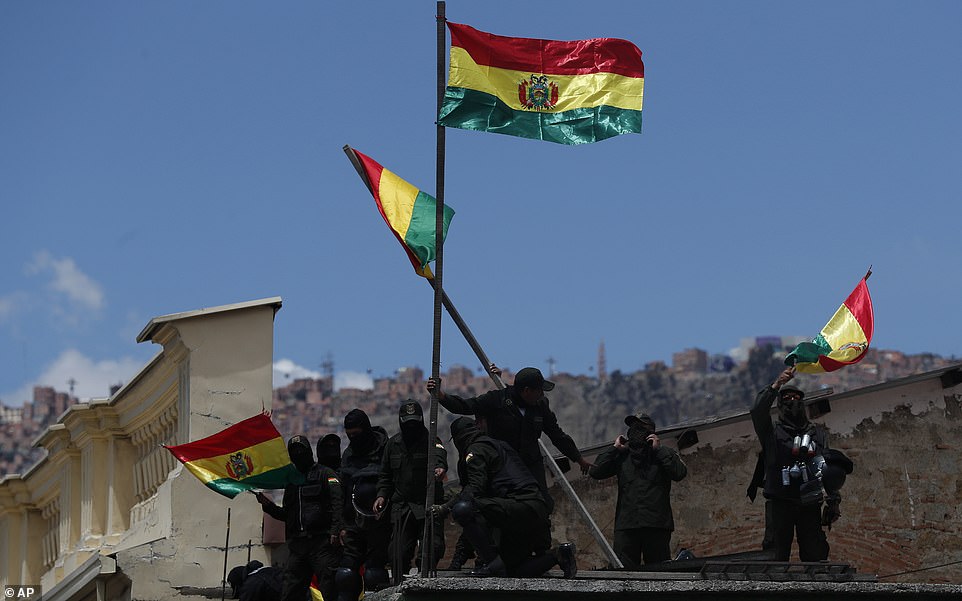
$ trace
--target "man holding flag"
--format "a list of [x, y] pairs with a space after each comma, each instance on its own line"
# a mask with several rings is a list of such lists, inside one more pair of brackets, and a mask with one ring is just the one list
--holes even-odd
[[285, 523], [285, 536], [289, 552], [289, 556], [283, 576], [283, 591], [281, 597], [283, 601], [303, 601], [306, 597], [312, 577], [316, 573], [322, 592], [326, 598], [333, 599], [335, 595], [333, 572], [335, 561], [335, 548], [342, 522], [343, 497], [339, 481], [334, 471], [325, 465], [315, 463], [312, 448], [306, 436], [296, 435], [290, 439], [287, 446], [291, 461], [305, 479], [304, 483], [287, 485], [284, 491], [283, 504], [279, 507], [263, 493], [256, 493], [257, 499], [266, 513]]

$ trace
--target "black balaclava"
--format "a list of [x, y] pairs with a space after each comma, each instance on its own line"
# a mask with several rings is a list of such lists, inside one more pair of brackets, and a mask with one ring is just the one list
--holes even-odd
[[632, 459], [635, 463], [646, 463], [652, 451], [652, 445], [648, 442], [647, 437], [655, 432], [655, 425], [653, 420], [647, 416], [643, 416], [633, 422], [629, 427], [627, 436], [629, 449]]
[[358, 453], [365, 453], [372, 449], [376, 441], [374, 433], [369, 419], [365, 412], [356, 408], [347, 413], [344, 419], [344, 426], [345, 430], [359, 428], [363, 430], [353, 436], [347, 435], [350, 441], [349, 445]]
[[451, 427], [451, 434], [456, 447], [462, 457], [466, 454], [467, 449], [474, 440], [481, 436], [481, 433], [473, 419], [466, 417], [461, 417], [452, 422]]
[[295, 435], [289, 441], [287, 447], [291, 461], [300, 472], [306, 474], [310, 471], [314, 464], [314, 458], [312, 449], [307, 438], [302, 435]]
[[336, 434], [328, 434], [319, 440], [316, 447], [317, 453], [317, 462], [330, 468], [336, 470], [340, 468], [341, 458], [341, 451], [340, 447], [341, 441], [340, 437]]
[[227, 581], [230, 585], [232, 589], [232, 598], [236, 599], [240, 598], [240, 594], [243, 583], [246, 578], [247, 570], [245, 566], [236, 566], [230, 570], [227, 577]]
[[409, 447], [425, 438], [428, 433], [423, 421], [423, 412], [419, 403], [409, 398], [399, 409], [399, 426], [403, 441]]
[[[804, 393], [799, 389], [793, 386], [784, 386], [779, 390], [778, 407], [778, 412], [779, 420], [788, 427], [798, 430], [806, 429], [809, 424], [804, 398]], [[789, 400], [783, 399], [782, 395], [792, 391], [802, 396], [797, 400]]]

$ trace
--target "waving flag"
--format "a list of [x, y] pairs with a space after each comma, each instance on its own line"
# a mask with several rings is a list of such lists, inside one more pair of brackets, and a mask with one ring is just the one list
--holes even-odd
[[[436, 258], [436, 220], [437, 202], [435, 198], [413, 186], [369, 157], [355, 150], [345, 147], [348, 154], [353, 153], [357, 158], [361, 167], [359, 172], [373, 195], [379, 211], [392, 232], [404, 248], [416, 272], [423, 277], [430, 279], [434, 277], [428, 264]], [[444, 210], [442, 239], [446, 238], [447, 230], [454, 213], [453, 209], [445, 205]]]
[[641, 132], [644, 71], [641, 51], [631, 42], [616, 38], [564, 41], [505, 37], [479, 31], [469, 26], [448, 22], [451, 38], [449, 79], [439, 117], [439, 124], [443, 126], [511, 135], [566, 144], [581, 144], [594, 142], [623, 134]]
[[255, 488], [270, 489], [284, 488], [288, 483], [303, 481], [303, 477], [291, 463], [284, 440], [278, 432], [267, 414], [263, 413], [237, 423], [209, 437], [177, 446], [165, 446], [184, 466], [208, 487], [231, 499], [241, 492]]
[[866, 281], [872, 273], [870, 269], [838, 310], [813, 341], [799, 344], [785, 359], [786, 365], [794, 365], [800, 373], [815, 373], [830, 372], [858, 362], [863, 358], [872, 340], [874, 325], [874, 317], [872, 304]]

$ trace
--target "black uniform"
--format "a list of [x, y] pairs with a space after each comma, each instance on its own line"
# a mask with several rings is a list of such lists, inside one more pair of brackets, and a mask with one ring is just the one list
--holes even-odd
[[484, 420], [486, 434], [496, 439], [504, 441], [515, 449], [543, 492], [550, 513], [553, 509], [553, 501], [547, 491], [543, 459], [538, 442], [543, 432], [566, 457], [577, 462], [583, 458], [572, 438], [562, 430], [555, 415], [550, 408], [548, 399], [544, 397], [533, 406], [525, 405], [513, 385], [501, 390], [493, 390], [476, 397], [466, 399], [452, 394], [444, 394], [439, 403], [450, 412], [463, 415], [472, 415]]
[[356, 409], [348, 413], [344, 424], [359, 422], [363, 430], [362, 434], [352, 439], [342, 455], [339, 475], [344, 491], [344, 546], [337, 577], [338, 589], [344, 599], [356, 599], [360, 591], [359, 575], [362, 563], [365, 569], [365, 582], [372, 590], [387, 582], [388, 546], [391, 534], [391, 524], [389, 519], [379, 519], [372, 513], [384, 451], [388, 438], [383, 428], [371, 426], [366, 414]]
[[279, 570], [269, 566], [265, 567], [261, 562], [255, 560], [244, 566], [239, 566], [232, 569], [229, 574], [227, 580], [231, 584], [233, 592], [233, 598], [243, 601], [274, 601], [281, 597], [283, 588], [282, 581], [282, 576]]
[[599, 480], [616, 476], [618, 484], [618, 494], [615, 518], [614, 550], [627, 569], [638, 569], [643, 555], [645, 564], [670, 560], [670, 535], [674, 528], [670, 498], [671, 482], [682, 480], [687, 474], [687, 468], [675, 450], [663, 445], [655, 449], [645, 445], [637, 452], [633, 449], [611, 447], [602, 453], [588, 473], [591, 477]]
[[[764, 468], [764, 497], [770, 501], [770, 514], [776, 561], [789, 561], [793, 538], [797, 535], [800, 561], [820, 561], [828, 558], [829, 545], [822, 527], [822, 485], [816, 476], [817, 470], [812, 461], [815, 453], [822, 455], [828, 450], [827, 435], [821, 427], [811, 423], [804, 414], [792, 416], [783, 413], [774, 423], [770, 415], [771, 407], [780, 394], [777, 390], [769, 386], [759, 392], [750, 413], [756, 433], [761, 444]], [[806, 436], [813, 442], [813, 452], [802, 449], [793, 452], [795, 438]]]
[[[537, 547], [545, 537], [545, 531], [548, 527], [548, 509], [537, 483], [514, 449], [504, 442], [481, 434], [472, 420], [461, 418], [452, 423], [452, 433], [464, 461], [462, 489], [458, 495], [447, 502], [444, 507], [462, 527], [466, 536], [487, 566], [483, 575], [538, 576], [559, 563], [557, 552]], [[493, 529], [499, 529], [500, 541], [495, 543], [492, 534]]]
[[[284, 521], [289, 555], [283, 578], [283, 592], [281, 598], [286, 601], [303, 601], [308, 589], [312, 575], [316, 574], [322, 590], [333, 594], [333, 570], [335, 563], [335, 550], [330, 538], [341, 530], [343, 501], [341, 487], [336, 472], [325, 466], [316, 463], [307, 471], [304, 484], [290, 484], [284, 489], [283, 503], [281, 507], [268, 500], [262, 503], [263, 510], [276, 519]], [[294, 436], [288, 446], [293, 463], [303, 472], [308, 456], [313, 460], [313, 451], [304, 437]], [[298, 459], [292, 448], [301, 446], [299, 438], [306, 444], [306, 454], [300, 455], [305, 459]]]
[[[377, 488], [377, 496], [385, 498], [389, 502], [391, 522], [393, 529], [390, 551], [392, 564], [399, 574], [406, 573], [410, 568], [417, 544], [424, 530], [428, 459], [430, 453], [433, 467], [447, 470], [447, 453], [439, 438], [432, 445], [428, 444], [428, 430], [424, 427], [419, 406], [414, 414], [415, 405], [406, 403], [402, 408], [411, 407], [414, 419], [406, 421], [404, 415], [400, 417], [402, 432], [390, 438], [385, 448]], [[442, 520], [435, 520], [433, 531], [433, 555], [434, 567], [443, 555], [445, 547]], [[442, 503], [444, 491], [441, 483], [436, 483], [434, 504]]]

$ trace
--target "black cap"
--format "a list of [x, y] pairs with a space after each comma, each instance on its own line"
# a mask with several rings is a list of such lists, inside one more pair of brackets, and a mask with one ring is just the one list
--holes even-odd
[[797, 387], [793, 385], [784, 385], [779, 388], [779, 397], [780, 397], [789, 392], [793, 392], [800, 395], [800, 399], [804, 399], [805, 395], [804, 391]]
[[520, 391], [522, 388], [530, 388], [539, 389], [543, 391], [551, 391], [556, 385], [552, 382], [544, 379], [543, 375], [537, 368], [529, 367], [525, 367], [516, 374], [514, 382], [514, 387]]
[[402, 404], [399, 410], [399, 419], [402, 424], [409, 421], [414, 421], [423, 422], [423, 412], [422, 408], [418, 402], [411, 399], [409, 399]]
[[295, 435], [290, 438], [288, 442], [287, 447], [289, 452], [293, 450], [295, 446], [299, 446], [309, 451], [313, 451], [310, 443], [306, 436], [300, 435]]
[[634, 423], [641, 422], [645, 423], [651, 427], [651, 429], [655, 429], [655, 423], [649, 415], [645, 413], [640, 413], [627, 416], [624, 420], [624, 422], [627, 426], [631, 427]]
[[347, 413], [344, 419], [344, 430], [352, 428], [362, 428], [363, 430], [367, 430], [371, 429], [371, 423], [369, 418], [363, 410], [356, 408]]

